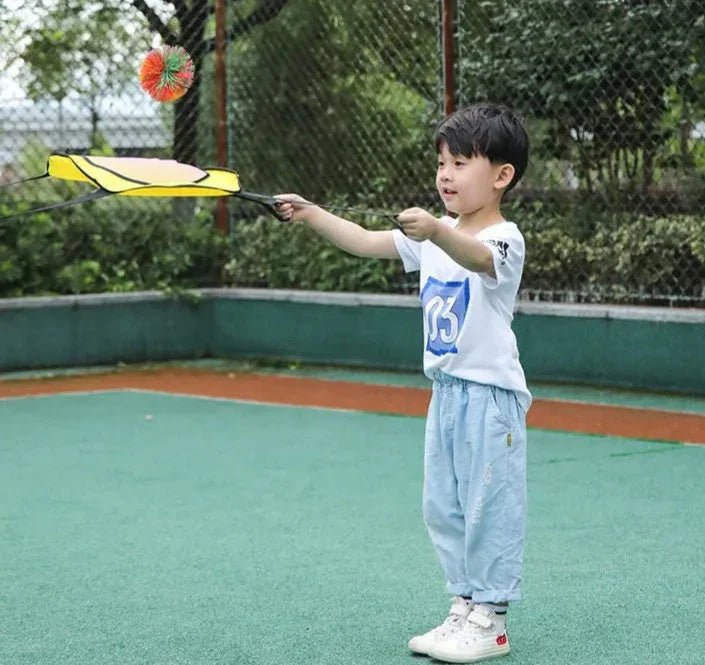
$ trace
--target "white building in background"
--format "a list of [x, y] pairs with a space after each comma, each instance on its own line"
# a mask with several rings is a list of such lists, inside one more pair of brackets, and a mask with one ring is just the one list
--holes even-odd
[[0, 181], [10, 181], [16, 177], [21, 166], [18, 161], [23, 151], [30, 146], [43, 147], [50, 151], [83, 152], [91, 148], [93, 135], [96, 129], [102, 138], [116, 154], [137, 156], [171, 148], [172, 140], [171, 118], [161, 108], [150, 103], [135, 104], [133, 98], [127, 99], [102, 100], [95, 119], [88, 104], [81, 104], [79, 99], [59, 103], [54, 101], [33, 103], [27, 100], [0, 105]]

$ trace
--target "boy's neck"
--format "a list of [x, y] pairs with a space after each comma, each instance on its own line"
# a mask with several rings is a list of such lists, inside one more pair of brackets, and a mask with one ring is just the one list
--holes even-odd
[[460, 214], [458, 217], [457, 229], [464, 232], [475, 234], [493, 225], [506, 221], [501, 212], [498, 204], [484, 207], [472, 212]]

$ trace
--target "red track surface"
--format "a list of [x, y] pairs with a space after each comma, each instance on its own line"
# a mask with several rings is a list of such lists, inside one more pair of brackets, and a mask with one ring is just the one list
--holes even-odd
[[[424, 416], [430, 396], [428, 389], [262, 374], [227, 373], [197, 370], [172, 370], [129, 372], [44, 379], [0, 381], [0, 398], [75, 392], [129, 389], [150, 390], [177, 394], [303, 406], [311, 406], [416, 416]], [[528, 415], [529, 427], [593, 434], [624, 436], [633, 438], [705, 444], [705, 415], [597, 404], [536, 399]]]

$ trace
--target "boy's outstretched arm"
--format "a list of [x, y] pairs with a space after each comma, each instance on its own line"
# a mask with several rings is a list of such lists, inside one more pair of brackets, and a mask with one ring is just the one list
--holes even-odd
[[413, 240], [420, 241], [429, 240], [439, 247], [458, 264], [473, 272], [485, 273], [496, 279], [492, 252], [484, 243], [473, 236], [461, 232], [443, 223], [421, 208], [410, 208], [399, 214], [397, 218], [407, 236]]
[[278, 210], [287, 221], [304, 221], [315, 231], [341, 249], [356, 256], [362, 257], [396, 259], [400, 258], [393, 239], [393, 231], [374, 231], [368, 230], [354, 223], [337, 216], [317, 206], [294, 194], [282, 194], [275, 197], [280, 203]]

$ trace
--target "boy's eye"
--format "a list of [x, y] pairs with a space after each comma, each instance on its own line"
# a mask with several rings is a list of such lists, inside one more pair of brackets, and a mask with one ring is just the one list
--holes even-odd
[[465, 165], [465, 162], [461, 160], [456, 160], [455, 162], [455, 166], [461, 166]]

